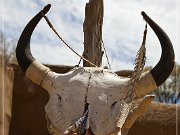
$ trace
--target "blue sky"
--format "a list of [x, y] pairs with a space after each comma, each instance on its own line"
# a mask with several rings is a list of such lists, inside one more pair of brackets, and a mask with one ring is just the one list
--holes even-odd
[[[103, 34], [103, 40], [105, 44], [110, 61], [113, 70], [124, 69], [132, 69], [136, 53], [141, 45], [145, 23], [141, 15], [141, 11], [143, 10], [163, 28], [169, 36], [174, 46], [176, 55], [176, 61], [180, 64], [180, 55], [177, 50], [180, 50], [180, 37], [178, 29], [180, 29], [180, 18], [178, 17], [180, 2], [177, 0], [127, 0], [104, 0], [104, 11]], [[1, 0], [0, 7], [0, 21], [1, 25], [0, 29], [8, 40], [14, 40], [17, 42], [20, 35], [25, 26], [31, 18], [43, 8], [46, 4], [51, 3], [52, 6], [47, 15], [52, 22], [54, 26], [66, 42], [80, 54], [83, 52], [83, 26], [85, 10], [85, 5], [89, 0], [17, 0]], [[56, 36], [49, 28], [44, 19], [43, 19], [36, 28], [32, 37], [32, 44], [31, 46], [34, 57], [43, 63], [54, 64], [76, 65], [80, 59], [68, 49]], [[147, 60], [146, 65], [155, 66], [159, 59], [161, 51], [159, 43], [153, 31], [148, 26], [147, 44], [146, 42], [147, 54]], [[107, 65], [105, 58], [103, 60], [103, 66]]]

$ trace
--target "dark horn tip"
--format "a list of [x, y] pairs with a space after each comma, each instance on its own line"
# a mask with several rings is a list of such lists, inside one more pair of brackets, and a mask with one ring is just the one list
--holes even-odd
[[45, 14], [50, 10], [51, 6], [51, 4], [46, 5], [43, 9], [42, 12]]
[[147, 16], [145, 12], [143, 11], [142, 10], [141, 15], [144, 16], [142, 17]]
[[141, 14], [145, 20], [147, 22], [149, 18], [147, 14], [143, 11], [142, 10]]

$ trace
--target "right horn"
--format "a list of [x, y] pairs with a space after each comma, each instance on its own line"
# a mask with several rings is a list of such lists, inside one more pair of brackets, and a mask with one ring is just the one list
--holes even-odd
[[137, 97], [146, 95], [148, 93], [152, 91], [162, 84], [163, 83], [164, 83], [171, 73], [173, 69], [175, 63], [174, 61], [175, 57], [174, 54], [174, 50], [171, 42], [168, 36], [159, 25], [154, 22], [144, 11], [142, 11], [142, 15], [145, 20], [150, 26], [153, 30], [157, 36], [160, 42], [162, 50], [161, 58], [157, 64], [149, 73], [142, 76], [137, 85], [137, 89], [136, 89], [135, 93]]
[[39, 62], [32, 56], [30, 48], [30, 42], [31, 36], [35, 28], [41, 19], [42, 19], [44, 13], [45, 15], [49, 10], [51, 6], [52, 5], [48, 4], [33, 18], [31, 20], [26, 26], [21, 35], [18, 42], [16, 50], [16, 54], [17, 60], [21, 69], [25, 72], [27, 77], [28, 77], [35, 83], [41, 85], [41, 81], [50, 70], [50, 69]]

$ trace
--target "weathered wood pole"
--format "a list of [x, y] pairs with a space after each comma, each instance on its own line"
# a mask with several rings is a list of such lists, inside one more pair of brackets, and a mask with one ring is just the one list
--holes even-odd
[[[88, 60], [97, 66], [101, 66], [102, 60], [103, 51], [102, 50], [102, 34], [103, 16], [103, 0], [89, 0], [89, 3], [86, 3], [85, 12], [85, 20], [83, 25], [84, 37], [84, 49], [83, 56]], [[86, 67], [92, 66], [92, 65], [85, 61], [83, 61], [83, 66]]]

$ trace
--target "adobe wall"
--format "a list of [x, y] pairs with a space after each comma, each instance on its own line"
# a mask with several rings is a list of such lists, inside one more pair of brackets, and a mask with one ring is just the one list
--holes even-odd
[[146, 113], [140, 117], [138, 118], [129, 131], [129, 134], [127, 135], [178, 135], [176, 132], [178, 129], [180, 133], [180, 124], [177, 123], [180, 123], [180, 105], [171, 104], [167, 104], [161, 103], [153, 102], [149, 107]]
[[4, 64], [0, 63], [0, 134], [7, 135], [9, 134], [9, 129], [11, 117], [11, 113], [12, 99], [13, 82], [14, 80], [14, 72], [12, 67], [11, 66], [9, 67], [10, 66], [3, 67], [3, 65]]

